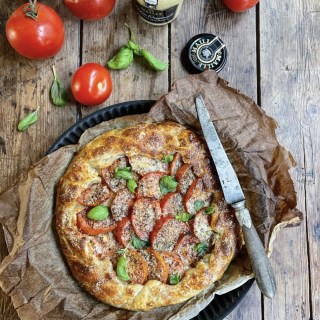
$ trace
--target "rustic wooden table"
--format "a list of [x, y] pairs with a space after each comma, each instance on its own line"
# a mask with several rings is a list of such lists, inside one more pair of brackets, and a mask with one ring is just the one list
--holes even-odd
[[[31, 61], [16, 54], [7, 42], [5, 35], [6, 20], [16, 7], [21, 5], [22, 1], [2, 0], [0, 10], [0, 193], [13, 183], [21, 172], [40, 159], [56, 138], [79, 119], [102, 107], [124, 101], [142, 99], [157, 99], [168, 91], [175, 80], [187, 74], [180, 62], [180, 54], [183, 47], [192, 36], [205, 32], [217, 34], [226, 42], [229, 54], [227, 64], [220, 75], [245, 94], [256, 100], [268, 114], [277, 120], [279, 127], [277, 131], [279, 141], [292, 152], [298, 164], [292, 173], [298, 197], [298, 208], [305, 213], [305, 218], [300, 227], [283, 230], [276, 241], [271, 261], [276, 277], [278, 288], [276, 299], [271, 300], [263, 298], [255, 285], [237, 308], [226, 319], [271, 319], [320, 319], [320, 214], [320, 202], [317, 192], [320, 188], [319, 175], [320, 122], [320, 0], [299, 1], [295, 0], [262, 0], [258, 6], [244, 13], [236, 14], [226, 9], [220, 0], [185, 0], [180, 16], [170, 25], [159, 27], [150, 26], [139, 19], [130, 0], [118, 0], [115, 8], [110, 16], [100, 22], [80, 22], [67, 11], [61, 1], [42, 1], [53, 7], [62, 17], [65, 24], [66, 38], [63, 48], [55, 58], [42, 61]], [[124, 25], [125, 21], [135, 30], [140, 44], [163, 60], [169, 60], [170, 66], [167, 71], [155, 74], [136, 63], [125, 71], [111, 71], [114, 86], [112, 96], [105, 104], [95, 108], [81, 107], [71, 103], [64, 108], [54, 107], [49, 98], [49, 89], [52, 79], [51, 66], [55, 66], [64, 83], [69, 84], [72, 75], [79, 65], [89, 61], [104, 64], [128, 38], [128, 32]], [[40, 120], [25, 133], [16, 131], [18, 120], [40, 104]], [[8, 296], [0, 292], [0, 319], [13, 320], [18, 318]], [[0, 230], [0, 260], [7, 254], [3, 236]]]

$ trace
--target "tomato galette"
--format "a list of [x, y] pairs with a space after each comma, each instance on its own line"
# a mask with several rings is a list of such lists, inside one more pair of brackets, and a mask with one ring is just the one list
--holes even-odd
[[192, 297], [220, 279], [241, 246], [242, 237], [232, 209], [225, 203], [215, 172], [202, 139], [193, 132], [176, 123], [165, 122], [163, 123], [143, 123], [128, 128], [111, 130], [98, 137], [82, 148], [74, 158], [59, 183], [57, 193], [56, 225], [62, 248], [74, 276], [85, 289], [101, 301], [117, 307], [132, 310], [148, 310], [158, 307], [180, 303]]

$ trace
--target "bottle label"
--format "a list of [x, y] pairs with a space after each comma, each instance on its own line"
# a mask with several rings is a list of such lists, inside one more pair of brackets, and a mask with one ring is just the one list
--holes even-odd
[[173, 20], [176, 14], [178, 7], [178, 5], [169, 8], [165, 10], [157, 10], [150, 7], [149, 8], [144, 6], [137, 2], [136, 3], [138, 13], [142, 16], [140, 17], [144, 18], [147, 21], [156, 24], [160, 24], [167, 23]]

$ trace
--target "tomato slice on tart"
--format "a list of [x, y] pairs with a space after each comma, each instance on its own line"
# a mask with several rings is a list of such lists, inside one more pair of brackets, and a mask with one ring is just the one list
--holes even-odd
[[187, 193], [188, 189], [194, 180], [195, 179], [195, 175], [193, 174], [192, 167], [190, 164], [185, 164], [181, 166], [181, 168], [177, 171], [176, 176], [176, 178], [179, 183], [178, 190], [182, 195], [185, 195]]
[[[197, 214], [195, 213], [204, 207], [210, 206], [209, 205], [212, 197], [211, 193], [204, 190], [204, 187], [202, 179], [198, 178], [196, 178], [192, 183], [184, 197], [184, 203], [185, 209], [188, 213], [193, 214]], [[201, 205], [197, 205], [197, 204], [197, 203]]]
[[195, 250], [196, 246], [199, 242], [199, 240], [195, 237], [191, 235], [187, 234], [186, 235], [182, 235], [179, 239], [175, 247], [173, 252], [177, 254], [184, 263], [186, 265], [190, 265], [196, 262], [199, 258], [197, 251]]
[[117, 240], [122, 246], [127, 247], [131, 241], [132, 239], [133, 230], [130, 219], [128, 217], [124, 217], [122, 220], [117, 223], [116, 232], [116, 238]]
[[193, 221], [192, 227], [193, 233], [200, 242], [210, 243], [210, 240], [214, 233], [211, 227], [210, 222], [210, 215], [205, 214], [205, 210], [203, 209], [197, 213]]
[[130, 278], [129, 283], [132, 283], [143, 284], [147, 281], [148, 273], [148, 265], [146, 260], [141, 253], [140, 253], [136, 250], [127, 250], [125, 254], [125, 257], [127, 261], [127, 266], [126, 266], [129, 277]]
[[122, 190], [118, 191], [111, 205], [111, 212], [114, 220], [118, 221], [128, 216], [133, 204], [134, 200], [134, 194], [133, 194], [127, 189], [120, 189]]
[[153, 199], [147, 198], [140, 198], [135, 201], [132, 208], [131, 218], [131, 222], [134, 230], [136, 234], [141, 240], [148, 241], [150, 233], [155, 225], [156, 220], [160, 218], [162, 213], [161, 212], [159, 201]]
[[168, 275], [170, 276], [175, 274], [179, 274], [182, 276], [184, 272], [185, 267], [182, 261], [178, 255], [172, 252], [165, 251], [160, 253], [163, 258], [165, 261], [168, 267]]
[[160, 199], [162, 195], [160, 189], [160, 183], [159, 185], [160, 180], [166, 173], [158, 171], [154, 172], [150, 172], [144, 175], [139, 181], [138, 185], [137, 196], [140, 198], [144, 197], [149, 198]]
[[107, 186], [106, 186], [101, 183], [93, 183], [81, 193], [77, 200], [79, 203], [85, 206], [90, 206], [90, 207], [99, 205], [108, 199], [110, 195], [110, 192]]
[[176, 219], [172, 216], [166, 216], [158, 220], [151, 233], [150, 239], [152, 248], [158, 251], [172, 251], [180, 235], [185, 233], [189, 231], [189, 227], [187, 223], [182, 222]]
[[169, 173], [170, 175], [175, 177], [175, 176], [177, 172], [183, 164], [182, 158], [180, 154], [181, 153], [175, 153], [173, 160], [169, 163]]
[[184, 210], [183, 201], [182, 197], [180, 193], [174, 192], [166, 194], [162, 199], [161, 198], [160, 204], [163, 216], [170, 215], [168, 214], [175, 215]]
[[77, 226], [80, 231], [85, 234], [92, 236], [94, 236], [107, 233], [108, 232], [113, 231], [116, 227], [116, 225], [114, 221], [109, 217], [104, 220], [100, 221], [90, 220], [87, 216], [88, 209], [85, 209], [77, 213]]

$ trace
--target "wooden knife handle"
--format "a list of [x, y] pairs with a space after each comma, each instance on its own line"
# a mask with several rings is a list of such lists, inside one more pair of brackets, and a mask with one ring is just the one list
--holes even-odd
[[236, 215], [240, 224], [242, 227], [245, 242], [248, 253], [251, 263], [254, 274], [258, 285], [261, 291], [266, 297], [271, 298], [275, 297], [276, 289], [276, 284], [274, 274], [269, 260], [266, 254], [265, 250], [261, 241], [254, 226], [251, 221], [249, 211], [245, 208], [244, 201], [239, 203], [238, 203], [233, 206], [236, 210]]

